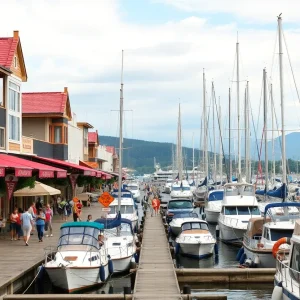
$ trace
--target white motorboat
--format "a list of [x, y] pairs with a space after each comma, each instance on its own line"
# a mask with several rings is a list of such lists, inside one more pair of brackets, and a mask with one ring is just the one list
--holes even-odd
[[214, 248], [216, 241], [210, 232], [206, 221], [200, 220], [195, 220], [193, 221], [189, 221], [182, 223], [181, 233], [176, 239], [176, 252], [178, 252], [185, 256], [196, 258], [202, 258], [207, 257], [213, 254]]
[[136, 243], [137, 239], [132, 229], [132, 224], [130, 220], [122, 218], [118, 219], [105, 219], [101, 218], [94, 221], [97, 223], [103, 224], [104, 228], [105, 241], [108, 252], [111, 259], [113, 263], [113, 269], [114, 273], [119, 273], [127, 271], [130, 267], [130, 264], [133, 257], [135, 260], [136, 247]]
[[254, 186], [250, 184], [246, 183], [228, 183], [224, 185], [224, 196], [222, 204], [222, 207], [218, 221], [219, 228], [220, 234], [220, 240], [226, 243], [242, 244], [243, 237], [247, 230], [247, 226], [250, 218], [255, 217], [260, 217], [260, 212], [256, 198], [254, 194]]
[[173, 179], [167, 179], [164, 187], [164, 193], [168, 194], [172, 193], [171, 192], [173, 181]]
[[223, 198], [224, 194], [224, 190], [214, 190], [210, 192], [209, 192], [207, 200], [205, 204], [205, 211], [206, 221], [209, 223], [216, 224], [218, 223], [218, 219], [221, 211]]
[[[277, 243], [277, 247], [282, 243], [291, 243], [290, 250], [291, 248], [290, 255], [288, 256], [277, 255], [276, 264], [276, 271], [274, 279], [274, 283], [275, 285], [272, 296], [272, 299], [296, 300], [300, 300], [300, 266], [299, 262], [300, 252], [300, 220], [296, 220], [295, 225], [294, 231], [291, 239], [289, 238], [281, 238]], [[274, 248], [273, 250], [275, 253], [276, 251]]]
[[184, 222], [193, 221], [201, 221], [201, 219], [199, 219], [199, 217], [197, 213], [180, 213], [174, 215], [171, 222], [169, 223], [170, 233], [174, 235], [174, 236], [178, 236], [181, 232], [181, 227]]
[[[101, 284], [106, 281], [106, 280], [110, 274], [109, 269], [109, 264], [107, 248], [105, 244], [99, 246], [98, 236], [103, 229], [103, 225], [93, 222], [70, 222], [62, 224], [57, 250], [53, 260], [45, 261], [45, 269], [53, 285], [69, 292], [76, 292], [80, 290]], [[45, 255], [51, 254], [50, 251]]]
[[[132, 222], [132, 227], [134, 231], [135, 232], [136, 232], [138, 225], [138, 215], [133, 198], [129, 196], [127, 198], [126, 193], [127, 192], [123, 192], [122, 195], [120, 207], [120, 212], [123, 218], [128, 219]], [[110, 204], [109, 208], [110, 210], [107, 214], [107, 218], [112, 218], [112, 219], [116, 217], [118, 212], [118, 199], [116, 199]], [[116, 197], [115, 193], [111, 194]]]
[[[252, 266], [263, 268], [274, 268], [276, 263], [272, 253], [273, 247], [277, 240], [283, 237], [290, 237], [292, 236], [295, 224], [295, 220], [300, 218], [299, 210], [300, 206], [300, 203], [288, 203], [290, 202], [283, 203], [274, 203], [268, 204], [265, 208], [264, 217], [260, 218], [250, 219], [248, 225], [247, 231], [244, 237], [243, 244], [243, 250], [239, 253], [244, 252], [245, 254], [245, 258], [250, 266]], [[283, 245], [279, 248], [287, 253], [289, 252], [289, 245]], [[299, 212], [296, 215], [295, 211]]]
[[176, 181], [172, 184], [171, 193], [170, 192], [171, 199], [177, 199], [175, 198], [184, 199], [188, 199], [192, 200], [193, 199], [193, 195], [191, 191], [191, 188], [189, 184], [186, 180], [181, 180], [183, 181]]
[[131, 182], [127, 184], [127, 188], [132, 194], [134, 201], [140, 203], [141, 198], [141, 194], [139, 189], [139, 185], [135, 182]]

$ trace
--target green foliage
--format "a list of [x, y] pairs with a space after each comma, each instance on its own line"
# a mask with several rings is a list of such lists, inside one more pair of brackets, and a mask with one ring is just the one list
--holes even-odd
[[[34, 176], [32, 177], [19, 177], [18, 180], [15, 190], [15, 191], [20, 189], [28, 187], [30, 188], [34, 188], [35, 186], [36, 177]], [[6, 178], [2, 177], [0, 179], [0, 194], [5, 194], [6, 192], [6, 188], [5, 179]]]
[[70, 186], [70, 182], [68, 177], [66, 178], [51, 178], [43, 179], [39, 179], [39, 181], [47, 185], [52, 186], [61, 186], [65, 187]]

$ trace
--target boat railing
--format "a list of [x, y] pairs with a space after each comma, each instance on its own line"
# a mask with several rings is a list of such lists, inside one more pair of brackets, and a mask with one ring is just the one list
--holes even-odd
[[288, 260], [281, 260], [282, 258], [280, 253], [277, 257], [276, 262], [276, 274], [280, 280], [278, 281], [282, 281], [282, 285], [289, 288], [289, 290], [290, 288], [292, 293], [298, 293], [299, 296], [300, 294], [300, 272], [293, 269], [289, 267], [288, 262], [289, 264]]
[[58, 252], [57, 250], [57, 246], [50, 246], [52, 245], [45, 247], [44, 250], [45, 264], [47, 264], [47, 262], [52, 260], [57, 252]]
[[224, 222], [227, 225], [237, 227], [245, 227], [245, 223], [243, 223], [240, 219], [232, 217], [229, 217], [224, 215], [220, 215], [220, 220]]
[[245, 245], [251, 248], [255, 248], [254, 249], [258, 248], [258, 244], [260, 244], [261, 236], [262, 235], [255, 235], [251, 238], [246, 234], [248, 233], [244, 234], [244, 241]]

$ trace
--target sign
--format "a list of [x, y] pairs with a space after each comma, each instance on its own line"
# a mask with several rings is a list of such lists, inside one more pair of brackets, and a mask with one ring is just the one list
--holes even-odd
[[84, 172], [84, 176], [95, 176], [96, 175], [96, 171], [90, 170], [85, 170]]
[[10, 200], [12, 196], [18, 180], [19, 179], [15, 176], [11, 175], [7, 175], [5, 178], [6, 189], [6, 193], [7, 195], [8, 201]]
[[18, 177], [32, 177], [32, 169], [24, 169], [16, 168], [15, 171], [15, 176]]
[[114, 199], [115, 198], [111, 196], [108, 192], [104, 192], [98, 199], [98, 202], [102, 204], [103, 206], [107, 208]]
[[23, 135], [22, 140], [22, 153], [33, 154], [33, 140], [32, 138], [24, 137]]
[[67, 172], [65, 171], [57, 171], [57, 178], [66, 178], [67, 176]]
[[111, 208], [109, 207], [106, 207], [102, 208], [102, 211], [106, 212], [110, 212], [111, 210]]
[[75, 189], [76, 183], [78, 175], [79, 174], [72, 174], [69, 176], [72, 188], [73, 192]]
[[52, 171], [40, 170], [39, 173], [39, 178], [54, 178], [54, 171]]
[[0, 167], [0, 177], [4, 177], [5, 175], [5, 168]]

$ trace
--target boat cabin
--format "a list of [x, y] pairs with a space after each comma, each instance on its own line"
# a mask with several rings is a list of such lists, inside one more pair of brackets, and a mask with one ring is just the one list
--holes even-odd
[[100, 248], [98, 240], [98, 237], [100, 233], [104, 228], [103, 224], [99, 224], [94, 222], [70, 222], [62, 224], [60, 231], [60, 237], [58, 243], [58, 251], [82, 251], [99, 250]]
[[226, 197], [231, 196], [254, 196], [255, 194], [255, 190], [253, 185], [245, 183], [229, 183], [224, 185], [224, 194]]
[[192, 231], [195, 231], [195, 233], [207, 233], [207, 231], [209, 231], [208, 225], [206, 221], [202, 221], [198, 220], [200, 221], [190, 221], [182, 223], [181, 227], [182, 231], [182, 233], [188, 233], [185, 231], [189, 231], [190, 234], [192, 229]]
[[289, 265], [289, 272], [292, 279], [296, 281], [297, 287], [299, 287], [300, 273], [300, 220], [297, 220], [295, 224], [293, 235], [291, 239], [292, 244], [290, 252]]
[[231, 216], [235, 215], [236, 216], [260, 216], [261, 214], [259, 209], [258, 206], [244, 206], [240, 205], [242, 206], [224, 206], [222, 207], [222, 211], [223, 215]]

